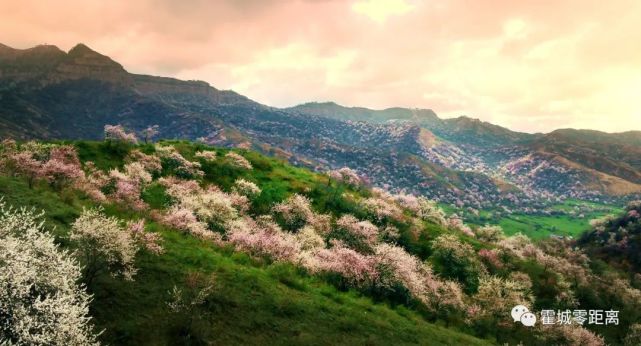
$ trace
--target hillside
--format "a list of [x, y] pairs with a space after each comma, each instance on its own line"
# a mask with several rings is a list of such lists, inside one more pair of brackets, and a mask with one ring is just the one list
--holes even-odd
[[[99, 340], [106, 344], [313, 344], [496, 344], [525, 342], [532, 344], [604, 345], [594, 333], [603, 335], [609, 344], [622, 344], [629, 327], [639, 319], [638, 284], [613, 267], [589, 260], [568, 241], [549, 240], [536, 244], [519, 234], [507, 238], [499, 227], [467, 227], [456, 216], [443, 213], [434, 202], [425, 199], [368, 188], [356, 173], [346, 168], [321, 175], [251, 151], [227, 149], [180, 141], [133, 146], [114, 136], [103, 142], [14, 143], [6, 140], [0, 149], [0, 194], [7, 205], [45, 210], [45, 231], [52, 232], [59, 246], [90, 257], [78, 257], [85, 269], [81, 278], [94, 298], [89, 309], [96, 330], [104, 330]], [[536, 311], [547, 308], [614, 308], [621, 311], [619, 326], [553, 327], [529, 329], [511, 321], [509, 307], [523, 303]], [[102, 251], [113, 251], [116, 242], [105, 247], [81, 240], [96, 236], [93, 225], [80, 234], [83, 224], [104, 223], [98, 235], [117, 233], [118, 242], [129, 239], [140, 247], [133, 256], [93, 257]], [[110, 225], [106, 217], [115, 217], [119, 223]]]
[[627, 272], [637, 280], [641, 279], [641, 240], [641, 203], [637, 201], [630, 203], [622, 214], [614, 215], [610, 215], [593, 221], [593, 230], [584, 234], [579, 243], [584, 247], [593, 258], [598, 258], [610, 264]]
[[188, 81], [129, 73], [122, 65], [80, 43], [67, 53], [53, 46], [42, 46], [21, 50], [3, 46], [0, 50], [0, 137], [19, 139], [96, 139], [102, 138], [104, 126], [119, 124], [139, 134], [147, 127], [157, 125], [157, 138], [198, 140], [217, 146], [249, 148], [284, 159], [295, 165], [321, 171], [348, 166], [365, 176], [375, 186], [422, 195], [456, 208], [464, 207], [463, 218], [470, 220], [481, 210], [494, 209], [496, 213], [508, 216], [513, 212], [541, 215], [550, 214], [554, 205], [570, 198], [593, 202], [621, 205], [641, 194], [641, 179], [638, 144], [641, 140], [639, 133], [605, 134], [566, 130], [545, 134], [520, 133], [469, 117], [441, 119], [430, 109], [391, 108], [383, 110], [341, 106], [335, 103], [310, 103], [286, 109], [279, 109], [262, 105], [232, 91], [217, 89], [202, 81]]
[[[324, 281], [308, 275], [289, 264], [235, 252], [228, 246], [215, 245], [210, 241], [173, 230], [149, 218], [154, 212], [131, 211], [126, 205], [105, 204], [105, 212], [123, 219], [147, 218], [147, 229], [162, 235], [163, 252], [161, 257], [145, 251], [137, 260], [138, 272], [134, 281], [128, 282], [105, 273], [94, 279], [88, 290], [94, 295], [91, 311], [97, 330], [105, 330], [100, 339], [106, 344], [135, 345], [232, 343], [255, 344], [275, 343], [282, 344], [335, 343], [416, 344], [429, 339], [430, 343], [446, 345], [452, 342], [479, 345], [490, 344], [462, 333], [428, 323], [418, 312], [377, 302], [354, 291], [339, 289]], [[70, 246], [68, 235], [72, 222], [86, 208], [97, 205], [85, 195], [66, 188], [62, 191], [40, 182], [30, 188], [25, 180], [5, 175], [1, 177], [0, 192], [5, 204], [33, 207], [46, 213], [46, 229], [54, 233], [63, 246]], [[323, 188], [323, 183], [313, 174], [252, 153], [247, 153], [256, 170], [249, 174], [224, 165], [205, 165], [206, 181], [215, 181], [224, 186], [232, 183], [237, 175], [260, 182], [263, 198], [255, 202], [254, 210], [258, 211], [294, 191]], [[172, 313], [167, 306], [173, 286], [190, 293], [212, 277], [215, 291], [203, 303], [188, 312], [192, 317], [179, 313]], [[76, 146], [83, 162], [90, 157], [102, 169], [121, 166], [130, 147], [123, 152], [113, 151], [109, 146], [88, 142], [77, 142]], [[155, 208], [165, 209], [165, 198], [158, 194], [158, 185], [151, 185], [143, 194], [143, 199]], [[194, 152], [208, 147], [179, 144], [183, 150]], [[3, 160], [2, 171], [6, 173], [7, 165]], [[219, 175], [221, 169], [227, 174]]]

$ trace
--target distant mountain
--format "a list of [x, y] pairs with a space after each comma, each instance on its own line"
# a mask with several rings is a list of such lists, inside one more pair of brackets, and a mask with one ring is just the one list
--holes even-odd
[[285, 109], [291, 112], [296, 112], [343, 120], [364, 121], [382, 123], [398, 120], [411, 120], [419, 122], [433, 122], [438, 123], [442, 120], [430, 109], [389, 108], [382, 110], [376, 110], [360, 107], [345, 107], [333, 102], [325, 102], [321, 103], [315, 102], [311, 102]]
[[378, 123], [410, 122], [415, 123], [444, 139], [457, 142], [496, 145], [523, 142], [537, 137], [531, 134], [515, 132], [505, 128], [465, 116], [449, 119], [440, 119], [432, 109], [389, 108], [382, 110], [375, 110], [359, 107], [345, 107], [332, 102], [318, 103], [312, 102], [285, 109], [286, 111], [343, 120], [348, 120]]
[[526, 206], [531, 210], [544, 211], [550, 203], [569, 197], [596, 200], [617, 199], [641, 192], [641, 135], [637, 132], [610, 134], [572, 130], [559, 130], [546, 135], [521, 133], [468, 117], [441, 119], [430, 109], [391, 108], [383, 110], [341, 106], [335, 103], [309, 103], [286, 109], [268, 107], [232, 91], [217, 89], [202, 81], [188, 81], [130, 73], [112, 59], [80, 43], [67, 53], [49, 44], [21, 50], [0, 45], [0, 137], [52, 139], [101, 139], [104, 124], [121, 124], [137, 133], [151, 125], [159, 125], [161, 138], [201, 139], [213, 144], [228, 146], [247, 146], [286, 159], [291, 163], [319, 170], [350, 166], [379, 186], [421, 194], [450, 204], [478, 209], [506, 206], [508, 211]]

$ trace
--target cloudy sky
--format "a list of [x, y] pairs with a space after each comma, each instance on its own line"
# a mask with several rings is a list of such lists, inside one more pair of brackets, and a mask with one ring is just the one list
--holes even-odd
[[344, 105], [380, 108], [395, 106], [431, 108], [444, 117], [467, 115], [522, 131], [535, 132], [570, 127], [614, 131], [641, 130], [641, 1], [635, 0], [485, 0], [481, 1], [467, 0], [245, 0], [211, 1], [202, 0], [58, 1], [53, 7], [36, 0], [0, 0], [0, 42], [16, 48], [26, 48], [41, 43], [55, 44], [66, 51], [80, 41], [121, 63], [131, 72], [204, 80], [221, 89], [232, 89], [260, 102], [274, 106], [289, 106], [309, 101], [334, 101]]

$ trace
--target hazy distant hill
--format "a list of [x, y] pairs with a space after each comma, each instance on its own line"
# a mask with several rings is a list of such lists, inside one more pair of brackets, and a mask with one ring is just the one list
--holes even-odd
[[391, 108], [380, 110], [375, 110], [359, 107], [344, 107], [333, 102], [317, 103], [313, 102], [291, 107], [287, 111], [345, 120], [362, 121], [380, 123], [386, 123], [404, 121], [408, 121], [418, 124], [444, 139], [466, 143], [489, 144], [494, 145], [521, 142], [537, 137], [531, 134], [515, 132], [505, 128], [465, 116], [448, 119], [440, 119], [432, 109]]
[[341, 106], [335, 103], [309, 103], [286, 109], [279, 109], [262, 105], [232, 91], [219, 90], [203, 82], [133, 74], [108, 57], [79, 44], [67, 53], [49, 44], [20, 51], [0, 44], [0, 136], [19, 139], [40, 138], [99, 139], [105, 124], [121, 124], [135, 132], [151, 125], [159, 125], [161, 138], [201, 139], [213, 144], [229, 146], [249, 145], [258, 150], [287, 159], [292, 163], [320, 170], [350, 165], [375, 185], [417, 193], [449, 203], [481, 209], [504, 205], [542, 210], [549, 201], [569, 197], [596, 200], [641, 192], [641, 133], [606, 134], [594, 131], [560, 130], [545, 135], [521, 133], [468, 117], [441, 119], [430, 109], [391, 108], [383, 110]]

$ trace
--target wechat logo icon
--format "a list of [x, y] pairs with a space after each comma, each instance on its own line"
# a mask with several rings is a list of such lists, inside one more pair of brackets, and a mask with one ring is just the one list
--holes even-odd
[[512, 319], [513, 317], [514, 322], [521, 322], [524, 326], [531, 327], [536, 324], [536, 315], [530, 312], [526, 306], [522, 305], [517, 305], [512, 308], [511, 313]]

